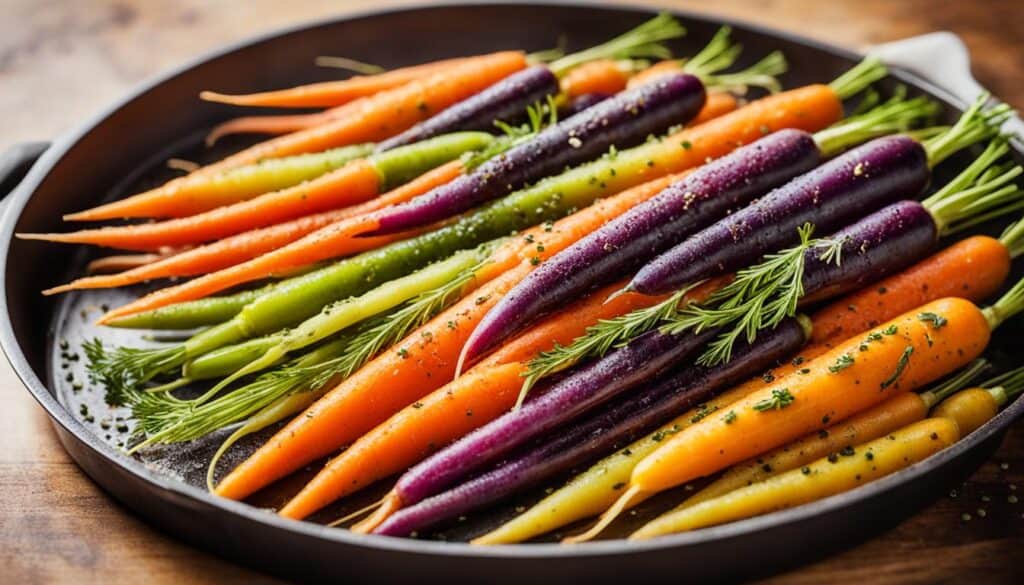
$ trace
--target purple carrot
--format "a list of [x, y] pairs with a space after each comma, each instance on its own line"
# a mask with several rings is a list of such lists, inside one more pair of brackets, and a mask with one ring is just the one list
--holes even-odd
[[394, 493], [403, 505], [411, 505], [438, 493], [539, 436], [572, 419], [591, 408], [648, 381], [686, 358], [714, 336], [713, 330], [699, 334], [666, 335], [653, 330], [600, 359], [579, 367], [567, 376], [544, 389], [542, 394], [474, 431], [410, 469], [396, 483]]
[[841, 262], [837, 264], [820, 259], [820, 251], [812, 248], [806, 252], [803, 280], [804, 296], [802, 302], [806, 303], [833, 297], [860, 288], [905, 268], [927, 256], [935, 246], [938, 236], [937, 225], [928, 211], [920, 202], [905, 200], [890, 205], [865, 217], [829, 237], [842, 242]]
[[854, 149], [787, 183], [745, 208], [692, 235], [645, 266], [635, 275], [628, 288], [645, 294], [658, 294], [674, 290], [686, 284], [733, 271], [756, 262], [763, 255], [795, 243], [798, 227], [810, 221], [819, 233], [828, 233], [840, 228], [856, 218], [897, 200], [918, 197], [928, 185], [930, 173], [926, 152], [920, 143], [907, 136], [891, 136], [874, 140]]
[[574, 165], [597, 158], [614, 146], [620, 148], [633, 146], [678, 124], [686, 123], [698, 114], [705, 101], [705, 88], [696, 77], [686, 74], [677, 74], [621, 93], [558, 123], [542, 131], [534, 137], [486, 161], [470, 173], [401, 205], [391, 207], [376, 213], [380, 228], [366, 235], [393, 233], [424, 225], [447, 218], [477, 205], [503, 196], [530, 183]]
[[571, 100], [564, 109], [559, 110], [560, 117], [568, 117], [579, 113], [611, 97], [611, 94], [601, 93], [587, 93], [576, 97]]
[[730, 386], [762, 371], [797, 351], [807, 339], [807, 332], [796, 319], [788, 319], [750, 345], [744, 344], [735, 351], [731, 361], [714, 367], [702, 367], [688, 364], [655, 384], [641, 388], [573, 421], [567, 429], [561, 429], [541, 438], [485, 473], [456, 487], [400, 510], [375, 529], [373, 533], [394, 536], [406, 536], [483, 506], [549, 479], [574, 467], [595, 460], [614, 448], [643, 434]]
[[518, 72], [401, 133], [379, 143], [375, 149], [379, 152], [410, 144], [443, 134], [459, 131], [496, 131], [495, 121], [499, 120], [513, 125], [525, 119], [527, 106], [543, 101], [549, 96], [555, 96], [559, 91], [559, 81], [547, 66], [537, 65]]
[[522, 328], [538, 316], [562, 306], [569, 300], [597, 286], [609, 283], [632, 271], [692, 233], [718, 220], [730, 210], [742, 205], [818, 165], [823, 158], [812, 135], [804, 131], [789, 129], [778, 131], [703, 166], [673, 184], [651, 199], [638, 205], [543, 263], [492, 308], [473, 331], [463, 350], [465, 363], [469, 363]]

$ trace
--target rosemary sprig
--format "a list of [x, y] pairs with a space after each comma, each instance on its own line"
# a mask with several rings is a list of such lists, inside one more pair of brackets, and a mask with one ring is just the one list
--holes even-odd
[[675, 293], [667, 299], [653, 306], [636, 310], [612, 319], [604, 319], [586, 329], [584, 334], [565, 346], [556, 343], [552, 350], [542, 352], [528, 363], [523, 386], [516, 406], [520, 405], [529, 391], [540, 379], [567, 368], [587, 358], [603, 356], [612, 348], [628, 341], [645, 332], [654, 328], [674, 315], [688, 292], [703, 282], [698, 282]]
[[786, 318], [795, 315], [798, 302], [804, 293], [803, 278], [807, 250], [820, 249], [819, 257], [822, 261], [838, 265], [841, 261], [842, 241], [829, 239], [811, 240], [813, 226], [806, 224], [799, 228], [800, 244], [777, 253], [768, 255], [757, 265], [738, 271], [734, 280], [711, 295], [705, 303], [681, 309], [662, 326], [662, 331], [669, 334], [696, 333], [721, 326], [724, 330], [697, 360], [698, 365], [712, 366], [729, 361], [734, 343], [743, 335], [749, 344], [754, 341], [759, 330], [773, 328]]
[[807, 250], [820, 249], [819, 258], [824, 262], [837, 264], [841, 262], [842, 241], [827, 239], [811, 240], [812, 226], [807, 223], [798, 230], [801, 242], [798, 246], [765, 257], [761, 263], [737, 272], [734, 280], [717, 291], [702, 304], [684, 303], [685, 295], [703, 282], [694, 283], [658, 304], [600, 322], [590, 327], [570, 344], [541, 353], [528, 364], [520, 402], [537, 381], [544, 377], [567, 368], [585, 359], [602, 356], [612, 348], [623, 345], [641, 334], [660, 326], [665, 333], [677, 334], [689, 331], [697, 333], [716, 327], [725, 329], [698, 360], [701, 365], [714, 365], [730, 359], [733, 344], [742, 335], [752, 342], [759, 330], [774, 327], [784, 319], [795, 314], [798, 301], [803, 295], [802, 279]]
[[386, 348], [395, 344], [459, 299], [480, 268], [485, 264], [485, 260], [465, 271], [445, 285], [423, 293], [389, 313], [367, 320], [354, 331], [320, 347], [278, 369], [261, 375], [248, 384], [206, 403], [178, 399], [170, 393], [145, 393], [137, 395], [133, 401], [133, 416], [146, 436], [145, 440], [133, 447], [133, 451], [157, 443], [171, 443], [192, 440], [244, 419], [280, 399], [293, 393], [319, 391], [335, 381], [349, 376]]

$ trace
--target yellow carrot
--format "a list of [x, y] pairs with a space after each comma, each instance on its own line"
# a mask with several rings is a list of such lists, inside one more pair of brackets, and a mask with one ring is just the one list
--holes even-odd
[[844, 456], [820, 459], [800, 469], [790, 471], [760, 483], [741, 488], [716, 498], [659, 517], [631, 535], [630, 539], [643, 539], [730, 522], [796, 506], [850, 490], [916, 463], [953, 444], [960, 436], [955, 421], [943, 418], [933, 418], [918, 422], [883, 437], [846, 451]]

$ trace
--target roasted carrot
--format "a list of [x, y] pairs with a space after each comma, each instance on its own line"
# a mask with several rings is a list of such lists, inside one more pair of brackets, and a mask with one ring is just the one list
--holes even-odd
[[850, 449], [850, 456], [837, 459], [822, 458], [800, 469], [792, 470], [763, 482], [744, 487], [714, 499], [666, 514], [652, 521], [631, 535], [630, 539], [644, 539], [724, 523], [793, 507], [852, 489], [921, 461], [956, 442], [961, 437], [955, 422], [944, 418], [932, 418], [914, 423], [887, 436]]
[[200, 173], [218, 171], [263, 159], [323, 150], [348, 144], [378, 141], [398, 133], [461, 100], [476, 93], [526, 66], [526, 56], [520, 51], [506, 51], [469, 59], [447, 70], [377, 94], [363, 102], [361, 106], [349, 115], [312, 128], [263, 142], [196, 171]]
[[[977, 359], [968, 369], [934, 389], [919, 395], [904, 393], [896, 396], [829, 432], [826, 438], [808, 437], [790, 446], [788, 451], [763, 456], [764, 463], [753, 469], [732, 470], [678, 507], [646, 525], [634, 537], [642, 538], [736, 520], [820, 499], [826, 496], [852, 489], [881, 476], [906, 467], [969, 434], [993, 418], [1002, 406], [1024, 389], [1024, 368], [1015, 369], [971, 388], [960, 390], [988, 364]], [[924, 420], [929, 408], [940, 400], [930, 419]]]
[[632, 473], [629, 488], [605, 514], [613, 517], [639, 496], [658, 492], [719, 470], [782, 445], [803, 435], [823, 429], [831, 422], [844, 420], [901, 391], [910, 391], [941, 377], [963, 365], [980, 354], [988, 344], [992, 329], [1020, 310], [1024, 292], [1024, 280], [993, 306], [983, 310], [964, 299], [946, 298], [924, 305], [873, 330], [865, 337], [858, 336], [844, 341], [828, 352], [809, 362], [798, 373], [737, 401], [721, 416], [711, 416], [679, 433], [637, 464]]
[[66, 221], [91, 221], [138, 218], [157, 219], [186, 217], [249, 199], [265, 193], [291, 187], [338, 169], [350, 161], [370, 155], [375, 147], [372, 143], [340, 147], [321, 152], [271, 159], [231, 169], [193, 184], [185, 179], [173, 182], [174, 188], [152, 190], [63, 216]]
[[525, 56], [522, 52], [508, 51], [470, 58], [442, 73], [435, 74], [377, 94], [364, 100], [341, 115], [309, 128], [257, 144], [218, 162], [200, 168], [186, 176], [175, 179], [159, 187], [140, 194], [135, 197], [154, 197], [161, 193], [184, 193], [203, 192], [207, 182], [215, 181], [224, 171], [268, 159], [321, 151], [341, 146], [366, 142], [375, 142], [392, 136], [527, 66]]
[[[287, 245], [311, 233], [341, 220], [372, 212], [385, 206], [407, 201], [462, 174], [462, 163], [456, 159], [376, 198], [355, 206], [311, 215], [269, 227], [243, 233], [117, 274], [82, 278], [67, 284], [47, 290], [43, 294], [52, 294], [81, 289], [118, 287], [159, 278], [190, 276], [211, 273], [237, 265]], [[119, 309], [129, 313], [127, 306]]]
[[129, 250], [148, 251], [167, 246], [177, 246], [213, 241], [250, 230], [275, 224], [308, 215], [364, 202], [378, 194], [380, 176], [375, 167], [363, 158], [349, 163], [340, 169], [303, 184], [188, 217], [160, 222], [84, 230], [65, 234], [21, 234], [23, 238], [66, 243], [87, 244]]
[[608, 94], [615, 94], [626, 88], [632, 69], [630, 63], [609, 59], [601, 59], [582, 64], [568, 71], [566, 75], [561, 78], [560, 84], [562, 93], [569, 98], [591, 93]]
[[630, 88], [646, 83], [663, 76], [678, 72], [683, 70], [683, 62], [679, 60], [664, 60], [638, 72], [629, 79], [626, 86]]
[[[1008, 249], [1020, 252], [1020, 231], [1010, 228], [999, 242], [986, 237], [968, 238], [899, 273], [863, 290], [831, 302], [813, 315], [812, 344], [803, 350], [798, 357], [724, 393], [661, 427], [655, 432], [629, 446], [627, 455], [616, 453], [595, 465], [522, 515], [477, 540], [478, 544], [495, 544], [521, 541], [555, 529], [578, 519], [597, 514], [611, 506], [621, 493], [612, 486], [628, 482], [635, 464], [661, 445], [651, 437], [665, 437], [684, 430], [701, 418], [701, 412], [726, 412], [733, 403], [777, 383], [784, 384], [790, 375], [806, 367], [805, 363], [821, 355], [850, 336], [862, 334], [912, 308], [950, 295], [954, 290], [970, 300], [977, 302], [987, 297], [1004, 282], [1006, 273], [999, 268], [1000, 263], [1008, 266]], [[585, 540], [599, 531], [608, 523], [602, 523], [573, 539]], [[883, 302], [860, 300], [878, 293], [884, 285]], [[904, 293], [917, 301], [909, 307], [897, 298]], [[640, 494], [630, 504], [635, 505], [646, 498]], [[956, 255], [963, 253], [965, 258], [957, 260]], [[852, 304], [857, 312], [849, 311]]]
[[1006, 245], [989, 236], [973, 236], [954, 244], [907, 269], [833, 303], [815, 313], [813, 317], [815, 328], [811, 339], [811, 343], [824, 343], [844, 338], [871, 328], [895, 315], [912, 309], [929, 301], [948, 296], [956, 296], [979, 302], [994, 294], [1003, 284], [1010, 271], [1011, 255]]
[[702, 109], [695, 118], [691, 121], [690, 126], [696, 126], [703, 123], [726, 114], [738, 108], [738, 100], [731, 94], [723, 92], [712, 92], [707, 94], [706, 100]]
[[[756, 483], [789, 470], [796, 469], [822, 457], [841, 452], [844, 448], [880, 438], [893, 431], [926, 418], [931, 408], [955, 392], [961, 390], [984, 369], [989, 366], [986, 360], [978, 359], [949, 380], [930, 390], [922, 393], [907, 392], [896, 394], [883, 402], [846, 420], [728, 469], [716, 480], [685, 500], [679, 508], [691, 506], [720, 496], [739, 488]], [[999, 406], [995, 406], [991, 411], [993, 415]]]
[[362, 203], [376, 196], [380, 191], [402, 184], [467, 152], [488, 146], [494, 139], [491, 135], [480, 132], [460, 132], [439, 136], [413, 144], [350, 161], [340, 168], [301, 184], [191, 216], [161, 222], [85, 230], [64, 234], [23, 234], [23, 238], [72, 243], [83, 243], [136, 250], [143, 250], [210, 241], [304, 216]]
[[344, 80], [315, 83], [279, 90], [247, 94], [233, 95], [209, 91], [200, 92], [200, 98], [209, 101], [239, 106], [255, 106], [293, 108], [335, 107], [363, 97], [371, 96], [450, 69], [477, 57], [461, 57], [430, 62], [419, 65], [404, 67], [378, 74], [354, 76]]
[[86, 268], [86, 273], [91, 274], [108, 274], [131, 270], [142, 267], [147, 266], [162, 260], [174, 254], [173, 250], [166, 253], [151, 253], [124, 255], [116, 255], [103, 257], [89, 262]]
[[357, 110], [363, 103], [364, 98], [319, 112], [307, 114], [296, 114], [237, 117], [218, 124], [206, 135], [205, 142], [207, 146], [211, 146], [225, 136], [240, 134], [252, 134], [281, 135], [308, 129], [337, 119]]
[[247, 261], [207, 274], [185, 282], [155, 291], [106, 313], [96, 322], [102, 324], [136, 313], [153, 310], [176, 303], [204, 298], [237, 285], [276, 276], [284, 275], [323, 259], [344, 257], [380, 247], [423, 231], [419, 230], [375, 237], [357, 237], [377, 225], [371, 217], [364, 214], [339, 220], [288, 244], [275, 248]]

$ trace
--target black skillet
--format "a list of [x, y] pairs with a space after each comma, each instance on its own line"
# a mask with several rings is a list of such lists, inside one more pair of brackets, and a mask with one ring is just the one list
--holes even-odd
[[[12, 150], [0, 163], [0, 188], [10, 190], [37, 156], [38, 160], [8, 199], [0, 241], [4, 293], [0, 308], [9, 320], [0, 329], [0, 341], [19, 377], [52, 418], [62, 445], [83, 470], [114, 497], [166, 533], [242, 564], [289, 578], [313, 581], [466, 582], [616, 582], [655, 579], [704, 582], [762, 575], [811, 560], [889, 528], [971, 474], [995, 450], [1008, 427], [1024, 412], [1024, 401], [1017, 400], [993, 420], [955, 446], [915, 466], [854, 491], [799, 508], [736, 523], [641, 543], [611, 540], [570, 547], [547, 543], [478, 549], [456, 542], [365, 537], [313, 523], [285, 521], [257, 506], [278, 503], [295, 485], [273, 486], [246, 504], [211, 497], [200, 484], [210, 445], [192, 445], [132, 459], [120, 453], [116, 417], [106, 429], [100, 423], [118, 414], [106, 411], [95, 389], [74, 390], [85, 378], [80, 361], [64, 365], [60, 341], [68, 339], [72, 353], [81, 339], [101, 333], [88, 324], [100, 304], [121, 302], [132, 292], [94, 293], [45, 300], [38, 292], [79, 273], [92, 252], [12, 239], [14, 231], [60, 231], [60, 215], [136, 191], [170, 176], [163, 163], [171, 155], [200, 161], [215, 155], [200, 148], [201, 137], [215, 122], [232, 114], [228, 109], [196, 100], [198, 89], [242, 92], [329, 78], [335, 73], [311, 67], [315, 55], [336, 54], [390, 66], [505, 48], [542, 49], [565, 35], [573, 48], [598, 43], [650, 17], [650, 11], [605, 5], [531, 4], [473, 5], [463, 4], [370, 13], [279, 32], [222, 50], [151, 82], [50, 146], [34, 144]], [[937, 45], [891, 47], [887, 55], [944, 82], [942, 89], [912, 74], [898, 73], [899, 81], [942, 102], [951, 120], [976, 91], [955, 38], [933, 38]], [[830, 80], [860, 59], [854, 53], [747, 25], [734, 25], [734, 36], [745, 45], [745, 63], [778, 48], [791, 62], [786, 87]], [[691, 33], [677, 45], [678, 54], [690, 54], [705, 43], [721, 23], [704, 17], [680, 14]], [[1003, 368], [1020, 362], [1012, 342], [1022, 327], [1011, 322], [996, 336], [990, 356]], [[454, 541], [481, 531], [512, 512], [505, 507], [433, 536]], [[961, 157], [942, 168], [947, 175], [970, 158]], [[326, 512], [321, 520], [342, 512], [343, 506]], [[658, 503], [640, 512], [640, 518], [657, 510]], [[106, 341], [117, 341], [109, 332], [101, 332]]]

